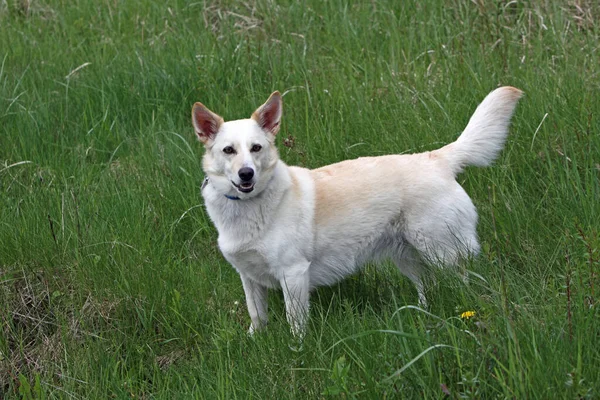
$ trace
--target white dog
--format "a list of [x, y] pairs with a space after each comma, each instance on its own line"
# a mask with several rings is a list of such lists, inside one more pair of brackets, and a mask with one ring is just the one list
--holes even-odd
[[207, 210], [219, 233], [218, 244], [224, 256], [240, 274], [251, 320], [250, 333], [267, 324], [267, 288], [283, 289], [288, 321], [294, 334], [303, 336], [309, 308], [309, 292], [315, 287], [332, 284], [357, 271], [366, 261], [390, 258], [417, 287], [420, 304], [425, 304], [423, 276], [427, 264], [456, 265], [464, 258], [478, 253], [479, 245], [476, 230], [477, 212], [470, 198], [455, 178], [467, 165], [488, 166], [503, 148], [511, 117], [522, 92], [514, 87], [501, 87], [490, 93], [478, 107], [458, 140], [437, 150], [418, 154], [369, 157], [345, 161], [313, 170], [288, 166], [280, 160], [274, 143], [282, 113], [282, 97], [277, 91], [247, 119], [226, 122], [200, 103], [193, 104], [192, 119], [196, 134], [205, 147], [203, 166], [206, 176], [202, 191]]

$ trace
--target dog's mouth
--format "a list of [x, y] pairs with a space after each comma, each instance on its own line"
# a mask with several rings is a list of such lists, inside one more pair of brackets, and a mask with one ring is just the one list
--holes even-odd
[[232, 183], [236, 189], [243, 193], [249, 193], [253, 191], [255, 184], [252, 182], [241, 182], [240, 184], [236, 184], [236, 183], [232, 181]]

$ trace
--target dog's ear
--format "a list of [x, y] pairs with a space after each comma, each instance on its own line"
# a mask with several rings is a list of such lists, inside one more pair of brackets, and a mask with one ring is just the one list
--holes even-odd
[[268, 100], [253, 113], [251, 118], [254, 119], [263, 130], [274, 135], [278, 133], [280, 126], [280, 122], [282, 114], [282, 98], [279, 92], [275, 90], [271, 95]]
[[196, 102], [193, 107], [192, 112], [192, 120], [194, 128], [199, 140], [206, 145], [213, 140], [224, 121], [223, 118], [211, 111], [202, 104], [198, 102]]

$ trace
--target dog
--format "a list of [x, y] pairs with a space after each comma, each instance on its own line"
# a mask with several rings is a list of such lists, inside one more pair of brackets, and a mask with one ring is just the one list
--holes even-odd
[[467, 166], [489, 166], [497, 157], [505, 143], [511, 118], [522, 92], [509, 86], [493, 90], [476, 109], [465, 129], [456, 141], [436, 150], [415, 154], [367, 157], [344, 161], [312, 170], [286, 165], [279, 157], [275, 144], [282, 114], [282, 96], [276, 91], [249, 118], [227, 122], [200, 103], [195, 103], [192, 110], [192, 121], [197, 138], [206, 146], [202, 164], [206, 177], [201, 189], [206, 209], [218, 232], [218, 245], [223, 255], [240, 275], [251, 322], [250, 335], [267, 324], [267, 289], [282, 288], [287, 318], [293, 335], [303, 337], [309, 312], [309, 292], [316, 287], [333, 284], [354, 273], [366, 262], [392, 258], [400, 271], [416, 285], [420, 305], [427, 307], [424, 282], [427, 265], [454, 266], [480, 251], [476, 227], [478, 215], [473, 202], [455, 178]]

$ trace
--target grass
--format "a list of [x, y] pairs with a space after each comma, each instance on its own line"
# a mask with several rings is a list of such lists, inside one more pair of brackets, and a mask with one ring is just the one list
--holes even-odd
[[[593, 1], [536, 2], [406, 1], [211, 2], [23, 1], [0, 1], [0, 397], [9, 398], [525, 398], [597, 398], [600, 394], [600, 114], [600, 7]], [[292, 351], [280, 293], [270, 294], [270, 328], [253, 338], [245, 336], [249, 321], [238, 276], [217, 251], [216, 236], [199, 195], [202, 150], [193, 133], [189, 115], [192, 103], [199, 100], [227, 119], [245, 118], [276, 89], [284, 92], [284, 122], [278, 140], [283, 160], [310, 168], [357, 156], [430, 150], [456, 139], [478, 102], [497, 85], [514, 85], [527, 93], [518, 108], [505, 151], [493, 168], [468, 170], [458, 178], [479, 208], [482, 254], [467, 267], [474, 273], [468, 287], [450, 273], [440, 273], [438, 284], [429, 291], [430, 310], [416, 309], [416, 290], [390, 265], [368, 265], [364, 271], [334, 287], [313, 292], [310, 327], [302, 351]], [[476, 311], [471, 319], [460, 319], [461, 312]]]

